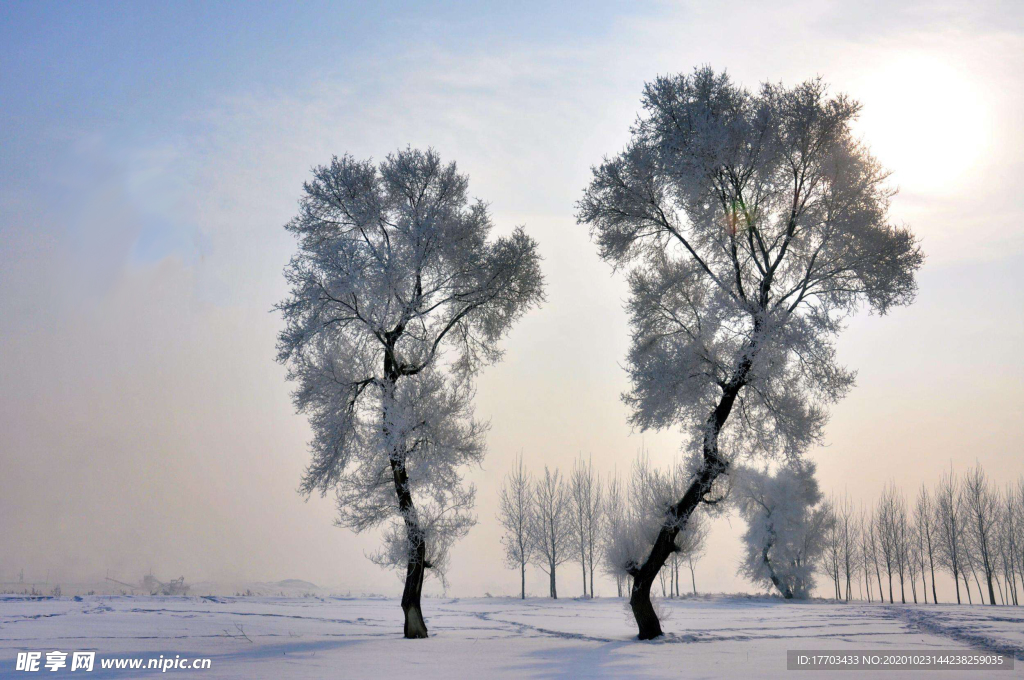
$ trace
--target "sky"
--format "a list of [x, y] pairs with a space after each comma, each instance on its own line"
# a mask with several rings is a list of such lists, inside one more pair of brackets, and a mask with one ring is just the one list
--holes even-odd
[[[343, 153], [379, 159], [398, 148], [431, 146], [469, 175], [471, 194], [488, 202], [499, 233], [521, 224], [540, 243], [548, 302], [525, 317], [504, 341], [505, 358], [478, 381], [477, 415], [491, 422], [486, 461], [468, 477], [478, 488], [478, 524], [453, 551], [448, 593], [461, 596], [516, 593], [519, 577], [502, 566], [496, 510], [501, 480], [519, 451], [534, 471], [587, 455], [603, 473], [625, 472], [641, 447], [661, 466], [679, 456], [679, 432], [631, 432], [619, 396], [626, 388], [625, 283], [602, 261], [573, 212], [594, 164], [624, 148], [645, 81], [709, 63], [750, 88], [763, 81], [794, 83], [818, 76], [864, 104], [857, 132], [893, 174], [893, 219], [911, 225], [927, 255], [916, 303], [883, 316], [853, 317], [839, 344], [841, 361], [858, 371], [858, 385], [833, 411], [823, 446], [811, 450], [823, 489], [870, 505], [890, 480], [912, 494], [947, 471], [981, 464], [1000, 485], [1023, 475], [1024, 386], [1024, 159], [1024, 6], [1016, 2], [891, 2], [649, 3], [411, 3], [4, 2], [0, 13], [0, 580], [66, 581], [141, 575], [223, 581], [305, 579], [337, 590], [398, 595], [401, 581], [365, 560], [378, 538], [332, 527], [333, 499], [298, 495], [310, 430], [293, 410], [284, 368], [273, 361], [281, 320], [271, 307], [287, 293], [281, 271], [296, 246], [284, 229], [312, 167]], [[728, 592], [754, 589], [736, 574], [742, 520], [716, 519], [706, 556], [696, 571], [698, 589]], [[579, 595], [578, 570], [567, 564], [559, 578], [559, 592]], [[543, 595], [547, 577], [534, 570], [527, 589]], [[606, 578], [597, 594], [615, 592]]]

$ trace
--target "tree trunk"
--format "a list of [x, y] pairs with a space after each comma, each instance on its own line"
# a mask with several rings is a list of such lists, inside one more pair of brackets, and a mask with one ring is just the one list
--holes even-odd
[[991, 569], [989, 557], [986, 548], [986, 552], [983, 556], [985, 561], [983, 565], [986, 577], [989, 594], [989, 605], [995, 605], [995, 593], [993, 587], [992, 569]]
[[929, 534], [928, 541], [928, 550], [929, 564], [931, 575], [931, 582], [933, 597], [933, 604], [938, 604], [935, 582], [935, 573], [933, 556], [930, 536]]
[[521, 599], [525, 601], [525, 562], [521, 564]]
[[[727, 470], [728, 463], [719, 456], [718, 447], [719, 434], [731, 411], [740, 390], [744, 385], [751, 366], [754, 350], [750, 349], [725, 388], [717, 406], [707, 419], [703, 439], [703, 465], [679, 502], [670, 508], [649, 555], [642, 565], [633, 568], [630, 572], [633, 579], [630, 601], [630, 605], [638, 627], [638, 639], [643, 640], [654, 639], [664, 634], [650, 599], [650, 590], [658, 573], [672, 554], [679, 549], [675, 544], [675, 537], [712, 487], [714, 481]], [[760, 328], [755, 323], [755, 332]]]
[[[428, 631], [421, 610], [421, 596], [425, 570], [428, 566], [426, 559], [426, 546], [410, 490], [408, 473], [405, 464], [405, 450], [403, 442], [395, 442], [390, 457], [390, 465], [400, 512], [404, 522], [410, 549], [407, 567], [407, 574], [401, 604], [405, 616], [404, 637], [408, 639], [428, 638]], [[388, 426], [388, 406], [393, 400], [396, 383], [399, 376], [393, 352], [394, 339], [402, 333], [399, 328], [396, 335], [389, 334], [388, 339], [389, 344], [385, 353], [384, 364], [386, 383], [383, 411], [384, 433], [386, 439], [390, 437]]]
[[[793, 599], [793, 594], [791, 588], [779, 579], [769, 559], [768, 553], [770, 545], [763, 548], [762, 556], [764, 563], [768, 569], [771, 580], [773, 584], [779, 591], [785, 599]], [[838, 594], [838, 584], [836, 587]]]
[[428, 638], [428, 631], [422, 615], [420, 602], [425, 569], [425, 544], [420, 541], [415, 553], [415, 557], [408, 562], [406, 581], [401, 604], [405, 615], [404, 632], [404, 637], [408, 639]]
[[557, 599], [556, 576], [556, 566], [551, 563], [550, 568], [549, 577], [550, 581], [549, 583], [550, 597], [553, 599]]
[[697, 591], [695, 583], [695, 576], [693, 563], [691, 562], [689, 565], [691, 573], [691, 577], [693, 593], [696, 597]]
[[591, 554], [589, 558], [590, 584], [590, 596], [592, 600], [594, 597], [594, 576], [593, 555]]

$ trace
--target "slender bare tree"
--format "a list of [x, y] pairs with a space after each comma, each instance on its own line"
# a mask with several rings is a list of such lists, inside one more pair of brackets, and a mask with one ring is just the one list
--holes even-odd
[[609, 550], [610, 544], [616, 537], [624, 533], [629, 520], [627, 499], [621, 478], [614, 472], [609, 475], [604, 498], [602, 514], [604, 521], [604, 527], [602, 546], [603, 555], [602, 560], [604, 571], [615, 578], [618, 598], [623, 596], [623, 584], [624, 576], [620, 565], [612, 561], [611, 557], [613, 553]]
[[921, 563], [920, 541], [912, 515], [908, 512], [904, 512], [902, 524], [903, 528], [905, 565], [907, 580], [910, 585], [913, 602], [917, 605], [917, 578], [920, 573]]
[[589, 479], [586, 474], [586, 469], [582, 462], [581, 454], [570, 473], [567, 486], [569, 502], [570, 528], [570, 538], [575, 558], [579, 562], [582, 574], [582, 595], [585, 599], [588, 593], [587, 586], [587, 549], [586, 514], [589, 503], [587, 496], [589, 492]]
[[[693, 595], [697, 595], [697, 591], [695, 579], [695, 569], [696, 565], [704, 555], [706, 551], [706, 541], [710, 528], [707, 513], [699, 512], [692, 515], [685, 532], [681, 532], [677, 537], [677, 544], [679, 551], [675, 554], [680, 562], [685, 561], [690, 571], [692, 591]], [[677, 589], [677, 596], [680, 594]]]
[[834, 498], [830, 497], [823, 505], [823, 510], [828, 518], [821, 557], [822, 566], [832, 582], [833, 586], [833, 595], [836, 600], [842, 599], [841, 590], [841, 575], [842, 549], [841, 526], [837, 518]]
[[402, 603], [407, 639], [428, 636], [420, 605], [426, 569], [442, 575], [450, 545], [473, 525], [474, 488], [462, 483], [462, 469], [483, 459], [485, 426], [472, 419], [473, 378], [482, 366], [501, 357], [498, 341], [527, 310], [543, 301], [537, 244], [519, 228], [507, 237], [489, 239], [492, 223], [485, 203], [468, 199], [468, 179], [434, 152], [407, 149], [387, 157], [379, 166], [346, 155], [314, 170], [301, 198], [299, 213], [286, 227], [298, 239], [299, 249], [285, 271], [291, 294], [277, 306], [287, 322], [279, 337], [278, 360], [288, 366], [297, 410], [307, 415], [313, 431], [312, 458], [300, 486], [302, 494], [337, 492], [338, 524], [358, 532], [386, 524], [384, 548], [374, 556], [378, 563], [406, 571]]
[[869, 529], [870, 520], [862, 506], [857, 519], [857, 527], [858, 539], [860, 543], [859, 552], [862, 562], [862, 568], [861, 572], [863, 577], [864, 585], [868, 602], [872, 602], [871, 569], [871, 564], [875, 561], [873, 557], [873, 536]]
[[927, 557], [927, 564], [931, 579], [932, 601], [937, 604], [937, 591], [935, 583], [935, 510], [926, 486], [921, 486], [915, 507], [915, 519], [923, 546], [922, 555]]
[[566, 485], [557, 469], [553, 472], [545, 465], [544, 475], [537, 483], [534, 495], [535, 500], [531, 526], [531, 531], [536, 549], [534, 555], [535, 563], [549, 575], [549, 594], [552, 599], [557, 599], [557, 589], [556, 572], [558, 566], [570, 559], [572, 543], [571, 533], [570, 500]]
[[971, 535], [971, 543], [975, 550], [972, 556], [982, 569], [986, 582], [990, 606], [995, 604], [995, 593], [993, 585], [994, 564], [994, 555], [993, 550], [999, 514], [998, 501], [980, 464], [976, 464], [975, 468], [967, 473], [963, 487], [966, 503], [969, 530]]
[[898, 493], [894, 484], [890, 483], [885, 488], [879, 499], [875, 515], [876, 527], [880, 555], [887, 574], [890, 603], [894, 603], [893, 586], [893, 576], [895, 572], [898, 576], [898, 560], [899, 544], [897, 511]]
[[685, 426], [695, 457], [686, 491], [665, 509], [661, 529], [645, 558], [632, 566], [631, 606], [641, 639], [655, 638], [663, 633], [650, 599], [650, 588], [675, 548], [675, 537], [701, 502], [718, 500], [724, 491], [714, 489], [735, 454], [797, 454], [820, 439], [829, 404], [841, 398], [853, 384], [854, 374], [835, 362], [833, 342], [844, 317], [865, 302], [880, 313], [912, 301], [916, 290], [915, 273], [924, 258], [911, 231], [891, 224], [886, 214], [893, 191], [886, 185], [887, 175], [851, 131], [860, 106], [845, 96], [830, 96], [824, 83], [816, 79], [791, 88], [765, 83], [755, 95], [707, 67], [686, 75], [660, 77], [645, 87], [642, 116], [625, 151], [594, 168], [592, 181], [578, 205], [578, 221], [589, 225], [602, 257], [617, 269], [629, 269], [629, 307], [633, 336], [627, 364], [633, 386], [625, 398], [632, 410], [631, 423], [641, 429]]
[[592, 461], [588, 461], [588, 474], [590, 478], [589, 482], [588, 507], [585, 516], [585, 522], [587, 545], [587, 558], [590, 581], [590, 596], [595, 597], [594, 581], [596, 557], [600, 551], [599, 543], [601, 539], [604, 520], [603, 512], [604, 508], [603, 495], [604, 491], [600, 477], [593, 472]]
[[590, 597], [593, 597], [593, 583], [595, 543], [598, 539], [601, 519], [602, 492], [600, 480], [596, 473], [590, 460], [585, 461], [581, 455], [576, 462], [570, 475], [568, 485], [572, 531], [573, 550], [578, 557], [583, 577], [583, 596], [588, 597], [587, 581], [588, 571], [590, 576]]
[[890, 501], [892, 505], [892, 524], [893, 540], [897, 572], [900, 584], [901, 602], [906, 603], [905, 583], [908, 575], [909, 567], [912, 562], [911, 547], [913, 542], [910, 537], [908, 515], [905, 500], [902, 493], [893, 483], [890, 487]]
[[961, 552], [964, 530], [963, 526], [964, 518], [963, 498], [958, 480], [952, 470], [943, 476], [936, 491], [935, 514], [935, 524], [938, 537], [936, 552], [937, 562], [952, 575], [956, 589], [957, 603], [961, 604], [960, 581], [964, 561]]
[[855, 510], [848, 494], [844, 493], [843, 497], [834, 502], [835, 521], [838, 526], [839, 552], [840, 556], [839, 564], [844, 586], [843, 598], [848, 602], [852, 596], [852, 584], [855, 579], [860, 568], [860, 564], [858, 552], [858, 540]]
[[1022, 588], [1024, 588], [1024, 474], [1018, 480], [1016, 488], [1009, 491], [1008, 495], [1013, 497], [1007, 501], [1015, 508], [1014, 538], [1016, 569], [1016, 573], [1020, 576]]
[[1003, 562], [1006, 572], [1004, 578], [1008, 579], [1008, 588], [1010, 595], [1010, 599], [1014, 605], [1019, 605], [1017, 586], [1017, 575], [1021, 574], [1024, 578], [1024, 572], [1020, 572], [1018, 543], [1021, 531], [1020, 525], [1022, 521], [1021, 510], [1017, 504], [1016, 494], [1013, 486], [1008, 485], [1001, 499], [1003, 510], [1004, 521], [1001, 528], [1002, 540], [1001, 544], [1004, 552]]
[[885, 601], [884, 590], [882, 585], [880, 565], [881, 561], [881, 542], [878, 532], [879, 523], [876, 509], [869, 514], [866, 519], [867, 523], [868, 543], [872, 565], [874, 570], [878, 586], [880, 603]]
[[534, 496], [535, 492], [534, 480], [524, 466], [522, 452], [515, 459], [514, 468], [505, 477], [500, 494], [500, 504], [498, 518], [505, 531], [502, 541], [505, 549], [505, 562], [509, 569], [519, 569], [521, 577], [521, 599], [525, 599], [525, 582], [526, 566], [530, 563], [536, 548], [533, 535], [530, 529], [535, 502]]

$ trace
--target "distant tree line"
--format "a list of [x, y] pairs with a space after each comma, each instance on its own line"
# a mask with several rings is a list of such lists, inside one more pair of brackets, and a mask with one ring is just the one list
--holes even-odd
[[[594, 574], [599, 569], [615, 579], [617, 596], [622, 597], [631, 587], [629, 569], [634, 566], [657, 537], [665, 510], [687, 480], [684, 469], [677, 464], [667, 474], [652, 467], [647, 456], [641, 453], [633, 462], [629, 476], [624, 480], [614, 472], [603, 482], [590, 461], [579, 458], [567, 476], [547, 466], [535, 476], [527, 470], [520, 455], [502, 485], [498, 518], [504, 529], [503, 542], [507, 566], [520, 572], [520, 598], [526, 598], [526, 566], [535, 565], [549, 576], [549, 597], [557, 598], [557, 567], [568, 562], [575, 562], [580, 566], [582, 597], [595, 597]], [[686, 529], [677, 535], [675, 551], [659, 577], [663, 597], [679, 597], [682, 592], [680, 570], [689, 569], [691, 589], [696, 594], [695, 566], [704, 553], [707, 524], [705, 513], [691, 516]]]
[[[819, 574], [827, 575], [837, 600], [939, 603], [936, 577], [944, 573], [952, 577], [957, 602], [1019, 605], [1018, 579], [1024, 589], [1024, 476], [1000, 490], [993, 485], [979, 464], [960, 478], [951, 469], [932, 490], [922, 485], [911, 505], [895, 483], [887, 484], [874, 507], [856, 507], [848, 495], [826, 499], [820, 491], [813, 462], [797, 457], [772, 471], [736, 466], [728, 506], [737, 510], [748, 526], [742, 538], [744, 551], [738, 572], [755, 583], [788, 599], [809, 598]], [[549, 597], [557, 598], [556, 570], [561, 563], [576, 562], [581, 566], [583, 597], [593, 597], [595, 564], [615, 580], [618, 598], [631, 592], [630, 570], [656, 539], [665, 505], [688, 481], [686, 467], [675, 464], [667, 473], [654, 468], [645, 454], [637, 455], [625, 480], [613, 473], [603, 482], [589, 461], [578, 459], [568, 477], [547, 467], [535, 480], [519, 456], [502, 486], [499, 518], [503, 527], [507, 566], [521, 572], [521, 597], [526, 598], [526, 566], [534, 564], [549, 575]], [[676, 537], [676, 548], [659, 578], [663, 598], [682, 595], [680, 570], [689, 569], [692, 593], [696, 594], [695, 566], [705, 552], [709, 516], [706, 510], [692, 516]]]
[[960, 477], [952, 470], [943, 476], [934, 490], [922, 485], [912, 502], [893, 482], [884, 489], [874, 507], [857, 509], [846, 495], [826, 503], [829, 518], [821, 567], [833, 583], [835, 598], [889, 601], [938, 603], [936, 576], [944, 573], [952, 578], [957, 603], [978, 601], [985, 604], [1019, 605], [1018, 579], [1024, 588], [1024, 475], [1001, 489], [995, 487], [979, 464]]

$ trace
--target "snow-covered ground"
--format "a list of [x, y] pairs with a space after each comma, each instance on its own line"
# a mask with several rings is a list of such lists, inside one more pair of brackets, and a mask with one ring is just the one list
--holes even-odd
[[[95, 671], [76, 674], [94, 678], [152, 676], [160, 671], [101, 670], [99, 659], [113, 657], [210, 657], [211, 669], [202, 671], [168, 670], [171, 676], [215, 678], [342, 678], [643, 677], [688, 678], [731, 677], [792, 677], [786, 669], [786, 649], [907, 650], [975, 649], [1008, 653], [1016, 658], [1016, 671], [943, 671], [940, 678], [1019, 677], [1024, 673], [1024, 608], [968, 606], [889, 606], [876, 604], [786, 603], [775, 599], [726, 597], [660, 602], [666, 638], [640, 644], [622, 600], [472, 599], [425, 599], [424, 608], [432, 638], [409, 642], [401, 639], [401, 610], [394, 599], [323, 597], [207, 597], [94, 596], [33, 600], [8, 594], [0, 597], [0, 677], [33, 677], [14, 669], [19, 651], [63, 651], [96, 651]], [[884, 677], [931, 677], [927, 671], [885, 672]], [[54, 674], [41, 669], [48, 676], [70, 674], [67, 668]]]

